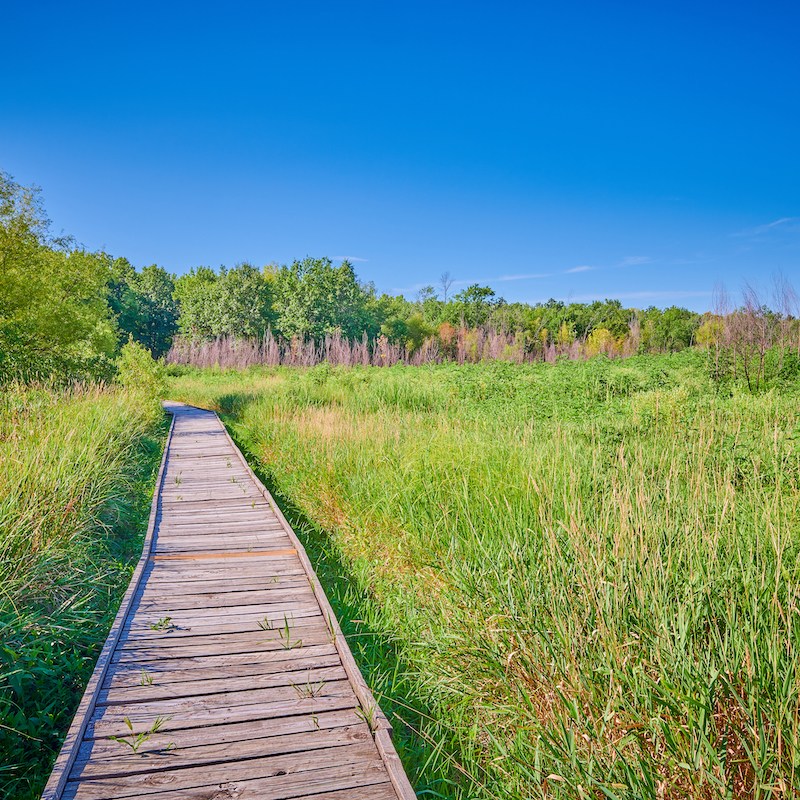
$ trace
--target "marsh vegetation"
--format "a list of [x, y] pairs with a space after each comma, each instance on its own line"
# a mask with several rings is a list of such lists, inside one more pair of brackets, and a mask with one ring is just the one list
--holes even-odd
[[311, 545], [348, 586], [338, 592], [351, 639], [380, 701], [391, 711], [418, 788], [449, 797], [779, 797], [792, 795], [800, 785], [798, 631], [800, 487], [800, 416], [796, 381], [790, 380], [758, 395], [713, 381], [708, 354], [689, 352], [680, 355], [556, 364], [367, 368], [260, 369], [242, 372], [184, 371], [172, 379], [171, 396], [218, 410], [276, 491], [306, 521]]
[[0, 796], [20, 800], [38, 797], [84, 689], [140, 552], [165, 425], [153, 397], [119, 387], [73, 385], [69, 388], [5, 386], [0, 394], [0, 651]]

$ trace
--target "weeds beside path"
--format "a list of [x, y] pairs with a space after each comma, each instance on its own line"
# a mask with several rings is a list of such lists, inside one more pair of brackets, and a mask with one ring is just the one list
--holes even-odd
[[18, 800], [38, 798], [114, 616], [141, 548], [166, 424], [158, 405], [133, 391], [92, 386], [61, 390], [5, 386], [0, 399], [0, 670], [0, 797]]

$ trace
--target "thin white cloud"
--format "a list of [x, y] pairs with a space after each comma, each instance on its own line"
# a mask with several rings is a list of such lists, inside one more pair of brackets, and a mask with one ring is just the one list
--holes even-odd
[[522, 274], [506, 274], [498, 276], [475, 278], [456, 280], [452, 282], [452, 286], [469, 286], [474, 284], [489, 285], [499, 282], [507, 282], [542, 279], [552, 277], [553, 273], [524, 273]]
[[332, 259], [334, 261], [342, 261], [346, 260], [352, 262], [368, 262], [370, 259], [360, 257], [352, 256], [348, 256], [333, 256]]
[[431, 283], [418, 283], [405, 287], [395, 287], [388, 290], [391, 294], [408, 296], [415, 294], [425, 287], [432, 286], [436, 289], [435, 285]]
[[564, 274], [570, 274], [587, 272], [595, 269], [596, 268], [591, 266], [585, 265], [580, 265], [566, 270], [565, 269]]
[[629, 266], [637, 266], [647, 264], [652, 262], [651, 258], [647, 256], [629, 256], [624, 258], [619, 262], [618, 266], [624, 267]]
[[771, 222], [758, 226], [746, 229], [733, 234], [736, 237], [745, 237], [760, 236], [777, 230], [788, 231], [800, 231], [800, 217], [783, 217]]
[[500, 282], [540, 279], [551, 277], [552, 273], [530, 273], [526, 274], [515, 274], [503, 275], [486, 280], [487, 283], [495, 281]]

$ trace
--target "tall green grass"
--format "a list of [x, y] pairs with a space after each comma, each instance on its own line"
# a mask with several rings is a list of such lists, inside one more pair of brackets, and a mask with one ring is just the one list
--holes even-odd
[[[185, 373], [173, 379], [173, 396], [219, 409], [279, 494], [328, 535], [359, 601], [343, 613], [358, 613], [367, 638], [352, 640], [377, 692], [395, 713], [396, 729], [407, 719], [427, 746], [402, 753], [419, 789], [427, 796], [504, 798], [787, 797], [800, 793], [800, 416], [796, 386], [756, 396], [713, 387], [700, 354], [535, 366], [489, 365], [375, 369]], [[393, 642], [390, 662], [385, 647], [369, 648], [369, 635]]]
[[141, 548], [164, 429], [163, 415], [155, 402], [137, 393], [95, 386], [67, 389], [5, 387], [0, 396], [0, 765], [0, 796], [17, 799], [39, 796], [100, 649]]

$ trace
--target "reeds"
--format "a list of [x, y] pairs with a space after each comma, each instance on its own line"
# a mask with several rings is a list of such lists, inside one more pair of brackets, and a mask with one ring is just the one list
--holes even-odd
[[398, 647], [403, 668], [371, 660], [369, 644], [359, 644], [378, 694], [396, 708], [413, 696], [429, 716], [420, 734], [432, 744], [422, 764], [412, 764], [420, 788], [455, 798], [789, 798], [800, 792], [800, 418], [797, 388], [763, 394], [723, 393], [709, 380], [704, 355], [690, 352], [679, 356], [554, 365], [444, 365], [421, 370], [277, 370], [264, 377], [269, 392], [259, 392], [258, 374], [176, 378], [176, 394], [220, 403], [279, 491], [329, 535], [365, 602], [365, 617]]
[[160, 412], [154, 403], [132, 393], [99, 385], [76, 385], [66, 389], [6, 385], [0, 396], [0, 665], [0, 797], [38, 798], [111, 621], [140, 549], [159, 452]]
[[520, 333], [508, 333], [492, 329], [468, 329], [463, 327], [455, 330], [444, 346], [440, 337], [429, 337], [419, 347], [411, 349], [384, 336], [369, 340], [365, 333], [360, 339], [350, 340], [338, 333], [329, 334], [319, 341], [298, 336], [288, 340], [277, 337], [269, 330], [261, 340], [225, 336], [210, 340], [175, 339], [166, 359], [167, 364], [199, 367], [244, 368], [255, 366], [278, 366], [309, 367], [324, 363], [334, 366], [373, 366], [390, 367], [398, 364], [413, 365], [434, 364], [452, 360], [458, 363], [473, 363], [498, 360], [518, 363], [534, 360], [534, 354], [526, 352], [524, 335]]

